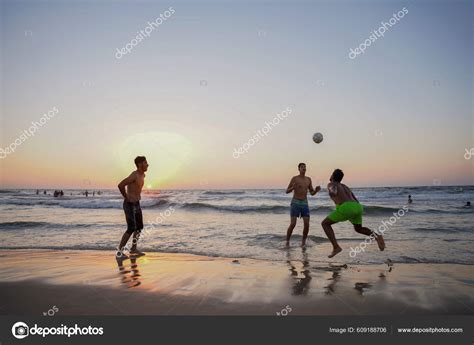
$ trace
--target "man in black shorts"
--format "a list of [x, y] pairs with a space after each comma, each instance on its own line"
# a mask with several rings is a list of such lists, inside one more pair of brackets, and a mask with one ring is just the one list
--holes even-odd
[[135, 163], [137, 170], [133, 172], [118, 185], [120, 191], [124, 198], [123, 207], [125, 214], [127, 225], [127, 230], [123, 235], [115, 256], [119, 259], [126, 259], [129, 257], [123, 252], [131, 235], [133, 234], [132, 246], [130, 250], [130, 254], [135, 256], [146, 255], [137, 249], [137, 243], [139, 239], [141, 230], [143, 229], [143, 219], [140, 204], [141, 193], [144, 183], [145, 173], [148, 167], [148, 164], [144, 156], [139, 156], [135, 158]]

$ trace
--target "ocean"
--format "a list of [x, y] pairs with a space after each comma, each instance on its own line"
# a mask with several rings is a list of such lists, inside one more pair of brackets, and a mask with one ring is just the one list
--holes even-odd
[[[334, 206], [324, 189], [314, 197], [309, 196], [311, 219], [308, 242], [305, 251], [300, 248], [303, 223], [300, 219], [294, 231], [290, 249], [285, 249], [284, 242], [287, 228], [289, 224], [289, 206], [292, 196], [276, 189], [254, 190], [148, 190], [143, 193], [141, 202], [146, 229], [143, 233], [139, 246], [142, 251], [197, 254], [209, 256], [239, 258], [250, 258], [274, 261], [304, 260], [314, 262], [324, 262], [366, 264], [380, 264], [390, 260], [394, 263], [445, 263], [474, 264], [474, 208], [463, 207], [467, 201], [474, 202], [474, 186], [433, 186], [418, 187], [354, 188], [354, 193], [364, 206], [364, 226], [377, 230], [384, 223], [386, 250], [380, 253], [376, 243], [363, 245], [364, 250], [352, 255], [351, 248], [359, 247], [366, 237], [355, 232], [348, 222], [334, 225], [335, 234], [344, 251], [332, 259], [326, 258], [332, 248], [320, 224]], [[102, 190], [100, 195], [85, 197], [82, 190], [64, 190], [64, 196], [55, 198], [52, 193], [36, 195], [36, 190], [0, 190], [0, 236], [2, 249], [20, 249], [31, 248], [89, 250], [115, 250], [126, 227], [122, 206], [123, 199], [117, 190]], [[408, 194], [412, 194], [413, 204], [407, 204]], [[400, 212], [405, 207], [408, 211]]]

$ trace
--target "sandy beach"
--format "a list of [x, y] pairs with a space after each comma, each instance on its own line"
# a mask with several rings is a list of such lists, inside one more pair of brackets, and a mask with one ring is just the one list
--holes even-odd
[[0, 292], [3, 297], [0, 311], [1, 315], [41, 315], [45, 313], [64, 315], [306, 315], [397, 315], [474, 314], [474, 270], [472, 265], [432, 264], [347, 265], [301, 261], [276, 262], [250, 259], [218, 258], [183, 254], [151, 253], [132, 261], [117, 262], [112, 251], [62, 250], [1, 250], [2, 266], [0, 270]]

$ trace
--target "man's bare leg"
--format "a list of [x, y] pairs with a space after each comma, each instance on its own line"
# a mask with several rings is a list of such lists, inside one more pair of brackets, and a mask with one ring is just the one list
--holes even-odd
[[117, 255], [116, 253], [117, 258], [126, 259], [129, 257], [123, 253], [124, 248], [128, 241], [131, 235], [130, 233], [126, 232], [125, 232], [122, 237], [121, 241], [118, 248]]
[[333, 252], [327, 257], [331, 258], [338, 254], [338, 253], [342, 251], [342, 249], [338, 244], [333, 230], [331, 226], [332, 224], [337, 223], [327, 218], [325, 218], [322, 222], [321, 224], [328, 238], [332, 244], [333, 246]]
[[297, 217], [291, 217], [290, 224], [287, 231], [286, 242], [286, 246], [289, 246], [289, 242], [293, 231], [296, 225]]
[[137, 244], [140, 237], [141, 231], [136, 231], [133, 233], [132, 246], [130, 250], [130, 254], [137, 256], [141, 256], [146, 254], [138, 250], [137, 249]]
[[356, 232], [369, 236], [370, 236], [373, 234], [374, 237], [377, 242], [379, 248], [382, 252], [385, 248], [385, 243], [382, 235], [377, 234], [368, 228], [364, 227], [361, 227], [363, 226], [359, 224], [355, 224], [353, 225]]
[[134, 231], [133, 233], [132, 244], [131, 251], [136, 251], [137, 249], [137, 244], [140, 236], [140, 232], [138, 231]]
[[307, 237], [309, 232], [309, 224], [310, 218], [308, 217], [303, 217], [304, 227], [303, 231], [302, 246], [303, 247], [305, 246]]

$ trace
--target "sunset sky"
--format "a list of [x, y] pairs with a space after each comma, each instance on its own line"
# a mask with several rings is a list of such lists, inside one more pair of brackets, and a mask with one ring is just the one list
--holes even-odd
[[[1, 188], [112, 188], [134, 169], [133, 157], [146, 154], [150, 166], [146, 181], [148, 188], [285, 188], [300, 162], [307, 162], [307, 174], [317, 183], [326, 183], [334, 167], [346, 172], [346, 183], [352, 186], [385, 186], [474, 184], [474, 159], [464, 160], [465, 149], [474, 147], [472, 1], [405, 2], [389, 1], [262, 1], [146, 2], [82, 1], [1, 1], [1, 94], [0, 145], [6, 148], [46, 112], [57, 106], [59, 113], [0, 162]], [[354, 60], [349, 58], [348, 53], [404, 6], [409, 12]], [[288, 106], [293, 112], [237, 160], [231, 154]], [[114, 54], [171, 6], [176, 12], [119, 60]], [[322, 132], [325, 140], [320, 144], [312, 143], [313, 132]]]

